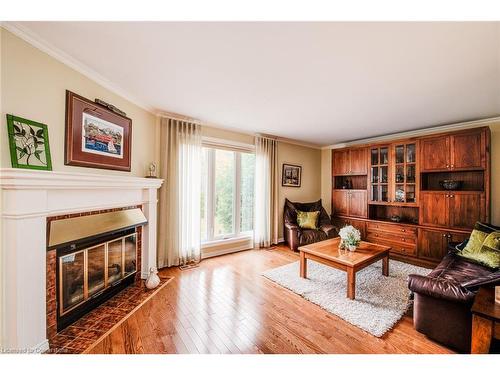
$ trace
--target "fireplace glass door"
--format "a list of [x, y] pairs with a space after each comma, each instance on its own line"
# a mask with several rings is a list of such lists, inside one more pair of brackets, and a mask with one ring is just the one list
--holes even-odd
[[136, 256], [137, 252], [136, 243], [136, 235], [135, 233], [131, 235], [124, 238], [124, 277], [136, 271]]
[[108, 243], [108, 284], [112, 284], [122, 278], [123, 260], [123, 239], [121, 238], [114, 241]]
[[105, 288], [105, 243], [94, 247], [87, 250], [88, 278], [88, 297], [92, 296], [99, 292]]
[[60, 315], [63, 315], [92, 297], [97, 297], [109, 288], [118, 284], [125, 278], [137, 272], [137, 235], [136, 232], [87, 248], [59, 256], [59, 287]]
[[85, 267], [84, 265], [85, 251], [80, 251], [61, 257], [60, 260], [60, 278], [62, 287], [61, 291], [61, 301], [63, 310], [67, 310], [81, 303], [84, 299]]

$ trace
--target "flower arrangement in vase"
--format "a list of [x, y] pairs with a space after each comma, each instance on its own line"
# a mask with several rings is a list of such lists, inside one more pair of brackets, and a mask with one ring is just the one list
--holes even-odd
[[346, 248], [350, 251], [355, 251], [361, 240], [361, 235], [359, 230], [350, 225], [347, 225], [340, 229], [339, 234], [341, 240], [340, 244], [341, 248]]

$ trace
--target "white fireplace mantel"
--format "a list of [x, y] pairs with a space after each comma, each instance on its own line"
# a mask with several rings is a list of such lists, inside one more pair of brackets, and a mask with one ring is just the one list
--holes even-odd
[[46, 218], [52, 216], [136, 205], [142, 205], [148, 224], [144, 226], [142, 238], [142, 259], [141, 276], [145, 278], [150, 267], [156, 266], [157, 189], [161, 187], [163, 180], [159, 179], [134, 177], [113, 174], [105, 175], [2, 168], [0, 172], [0, 184], [2, 191], [2, 259], [1, 263], [2, 279], [1, 288], [2, 296], [1, 327], [2, 339], [0, 348], [24, 350], [43, 350], [48, 348], [46, 336]]

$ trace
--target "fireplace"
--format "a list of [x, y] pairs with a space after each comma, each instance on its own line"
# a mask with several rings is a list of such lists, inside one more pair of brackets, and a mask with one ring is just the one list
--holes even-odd
[[[147, 222], [140, 208], [117, 209], [95, 214], [80, 214], [74, 218], [70, 216], [62, 219], [49, 221], [49, 251], [55, 251], [52, 264], [48, 265], [48, 269], [55, 269], [55, 311], [52, 311], [56, 318], [56, 330], [60, 331], [132, 283], [138, 275], [140, 258], [138, 256], [138, 249], [140, 245], [140, 236], [142, 225]], [[55, 334], [54, 330], [48, 336]]]

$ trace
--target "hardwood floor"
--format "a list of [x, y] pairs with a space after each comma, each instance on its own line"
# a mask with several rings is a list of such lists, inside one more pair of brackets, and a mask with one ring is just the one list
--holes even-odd
[[449, 350], [431, 341], [413, 329], [411, 317], [406, 316], [388, 333], [381, 338], [377, 338], [331, 314], [261, 276], [261, 272], [299, 259], [298, 255], [279, 245], [276, 249], [247, 251], [204, 260], [198, 268], [181, 272], [177, 267], [161, 270], [160, 275], [176, 276], [174, 280], [131, 316], [93, 349], [90, 353], [452, 353]]

